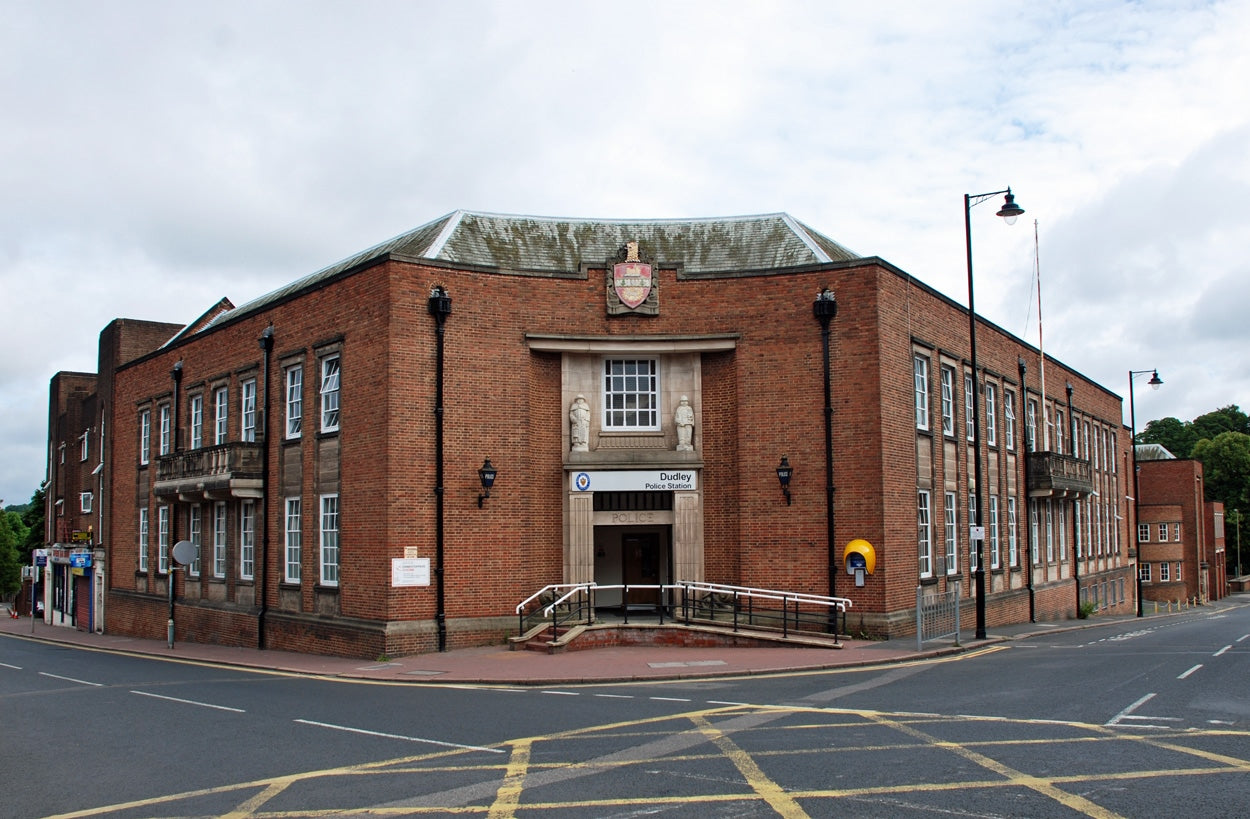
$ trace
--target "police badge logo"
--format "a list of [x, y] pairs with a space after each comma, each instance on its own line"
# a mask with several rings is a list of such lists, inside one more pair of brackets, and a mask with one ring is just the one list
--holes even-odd
[[639, 257], [639, 242], [630, 240], [624, 248], [624, 260], [609, 265], [608, 314], [614, 315], [631, 312], [658, 315], [657, 283], [653, 271], [653, 265]]

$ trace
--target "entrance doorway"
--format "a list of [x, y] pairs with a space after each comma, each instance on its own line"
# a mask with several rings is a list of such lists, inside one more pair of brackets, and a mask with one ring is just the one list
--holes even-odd
[[[656, 586], [672, 583], [671, 550], [671, 526], [634, 528], [599, 526], [595, 528], [595, 582], [602, 586], [626, 586], [635, 587]], [[628, 604], [631, 611], [638, 609], [656, 609], [663, 599], [659, 588], [630, 588], [627, 599], [623, 589], [604, 589], [596, 593], [596, 607], [607, 609], [621, 609]]]

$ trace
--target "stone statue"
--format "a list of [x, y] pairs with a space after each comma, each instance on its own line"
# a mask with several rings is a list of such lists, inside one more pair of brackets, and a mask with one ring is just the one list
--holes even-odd
[[590, 420], [590, 408], [584, 396], [579, 394], [571, 407], [569, 415], [570, 425], [571, 451], [588, 451], [588, 447]]
[[683, 395], [676, 410], [674, 419], [677, 430], [677, 451], [693, 451], [692, 441], [695, 418], [694, 413], [687, 396]]

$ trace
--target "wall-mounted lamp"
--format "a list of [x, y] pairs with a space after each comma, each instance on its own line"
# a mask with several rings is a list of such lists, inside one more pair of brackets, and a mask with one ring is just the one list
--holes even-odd
[[783, 493], [786, 499], [787, 505], [791, 505], [791, 494], [788, 488], [794, 471], [788, 461], [787, 457], [783, 455], [780, 463], [776, 470], [776, 475]]
[[497, 471], [491, 463], [489, 458], [486, 458], [482, 466], [478, 471], [480, 481], [484, 491], [478, 498], [478, 507], [482, 508], [484, 499], [489, 498], [491, 489], [497, 476]]

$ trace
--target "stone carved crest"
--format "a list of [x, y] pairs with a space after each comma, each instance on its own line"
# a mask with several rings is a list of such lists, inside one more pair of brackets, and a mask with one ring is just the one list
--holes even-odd
[[629, 241], [622, 249], [618, 256], [607, 264], [607, 315], [637, 314], [658, 315], [658, 281], [652, 261], [640, 257], [638, 241]]

